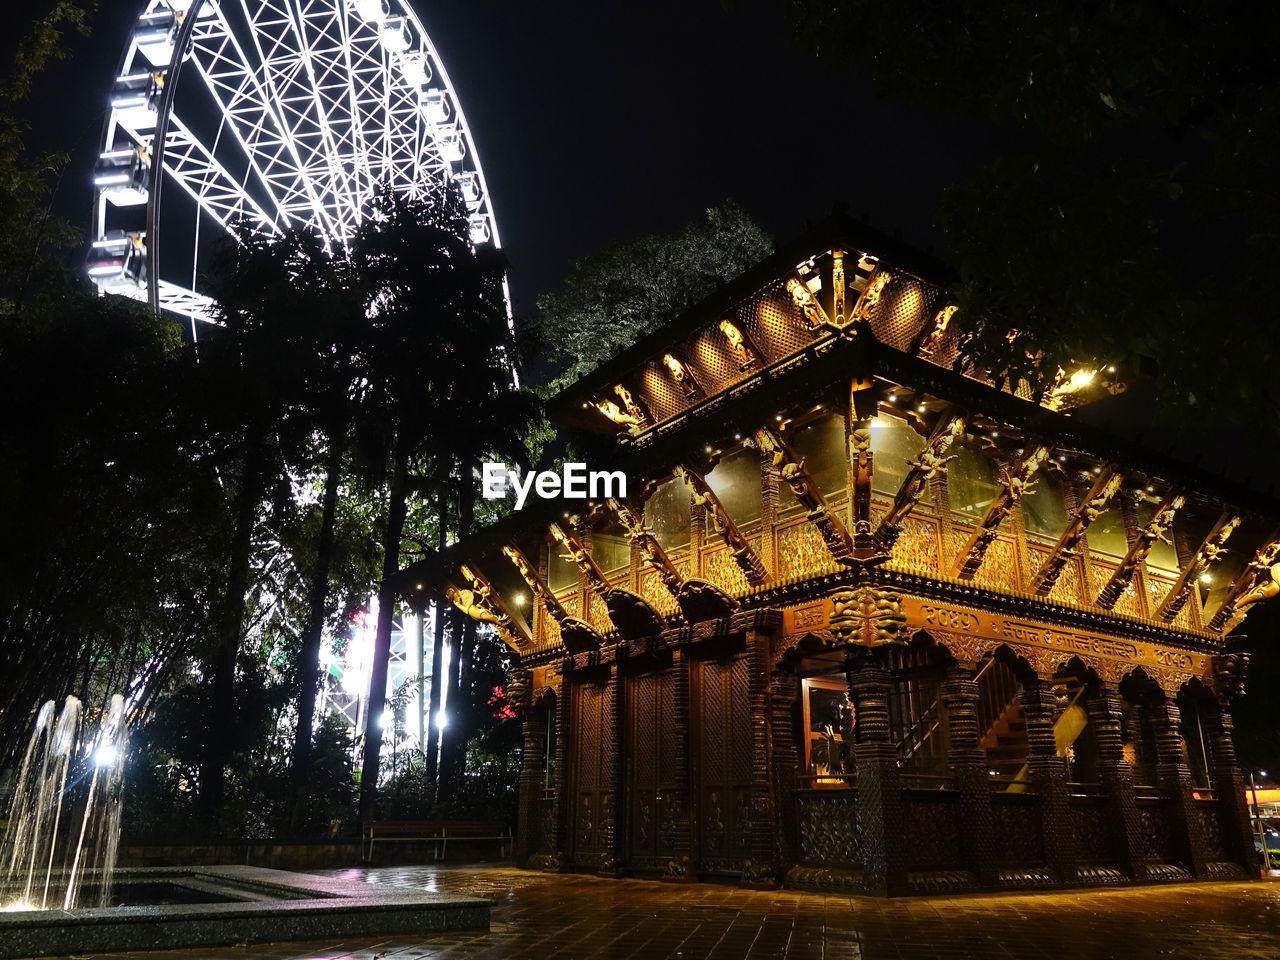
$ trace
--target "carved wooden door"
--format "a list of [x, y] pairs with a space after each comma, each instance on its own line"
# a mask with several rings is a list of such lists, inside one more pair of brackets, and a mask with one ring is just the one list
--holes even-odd
[[697, 749], [694, 776], [698, 808], [697, 869], [700, 874], [741, 874], [748, 851], [747, 828], [750, 807], [750, 785], [752, 769], [752, 737], [749, 691], [749, 662], [744, 653], [695, 662], [696, 720]]
[[630, 730], [628, 738], [629, 776], [631, 787], [629, 818], [630, 865], [636, 870], [662, 870], [675, 853], [674, 839], [685, 797], [676, 762], [675, 738], [676, 728], [674, 705], [675, 676], [671, 666], [639, 674], [628, 680]]
[[570, 829], [573, 839], [572, 864], [575, 868], [596, 869], [606, 849], [605, 819], [612, 813], [612, 788], [611, 749], [613, 716], [611, 691], [606, 683], [577, 683], [573, 686], [572, 735], [573, 745], [571, 771], [573, 805], [570, 812]]

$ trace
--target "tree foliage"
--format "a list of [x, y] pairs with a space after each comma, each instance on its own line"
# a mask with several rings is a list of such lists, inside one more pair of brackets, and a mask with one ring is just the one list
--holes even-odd
[[546, 359], [555, 367], [551, 390], [565, 386], [685, 310], [772, 252], [772, 241], [738, 204], [728, 201], [707, 211], [672, 235], [646, 235], [612, 244], [575, 262], [562, 291], [542, 294], [537, 299], [540, 315], [535, 324], [535, 332]]
[[[1256, 419], [1257, 411], [1280, 408], [1268, 350], [1257, 350], [1274, 315], [1273, 280], [1280, 272], [1280, 193], [1275, 189], [1280, 142], [1280, 73], [1274, 53], [1280, 34], [1280, 10], [1267, 4], [1231, 3], [1213, 11], [1144, 3], [964, 3], [906, 6], [871, 0], [779, 0], [802, 44], [833, 67], [868, 70], [884, 94], [994, 125], [1010, 148], [949, 190], [938, 212], [961, 280], [957, 290], [973, 362], [1041, 385], [1075, 363], [1149, 356], [1159, 364], [1163, 403], [1170, 412]], [[1012, 327], [1021, 334], [1011, 346], [1004, 336]]]

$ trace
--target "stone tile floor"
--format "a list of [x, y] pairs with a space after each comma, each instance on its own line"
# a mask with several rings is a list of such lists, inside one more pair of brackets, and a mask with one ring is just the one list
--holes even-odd
[[325, 873], [432, 890], [474, 893], [495, 899], [490, 933], [263, 944], [238, 947], [100, 955], [105, 960], [412, 960], [419, 958], [512, 958], [516, 960], [740, 960], [973, 960], [989, 958], [1028, 960], [1277, 960], [1280, 956], [1280, 882], [1202, 884], [1035, 894], [940, 897], [886, 901], [785, 891], [757, 892], [710, 884], [684, 886], [645, 881], [537, 874], [506, 867], [400, 867]]

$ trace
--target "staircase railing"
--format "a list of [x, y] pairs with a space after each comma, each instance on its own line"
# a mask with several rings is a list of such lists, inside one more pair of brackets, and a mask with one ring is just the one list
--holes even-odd
[[980, 740], [985, 741], [995, 726], [1004, 715], [1018, 694], [1019, 684], [1016, 677], [1009, 669], [996, 669], [996, 660], [988, 659], [975, 677], [979, 692], [978, 701], [978, 712], [979, 728], [981, 732]]

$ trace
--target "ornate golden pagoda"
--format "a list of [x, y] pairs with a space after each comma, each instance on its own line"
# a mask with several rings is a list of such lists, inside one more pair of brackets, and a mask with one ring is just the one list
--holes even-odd
[[517, 852], [527, 867], [854, 891], [880, 895], [1256, 876], [1229, 706], [1242, 692], [1245, 657], [1228, 652], [1229, 635], [1255, 604], [1280, 590], [1275, 505], [1253, 491], [1090, 426], [1079, 412], [1126, 390], [1126, 371], [1103, 362], [1065, 372], [1038, 391], [962, 368], [944, 269], [872, 230], [834, 219], [564, 391], [551, 406], [563, 426], [600, 435], [601, 467], [628, 472], [629, 500], [535, 502], [430, 564], [462, 610], [495, 626], [516, 656], [526, 725]]

